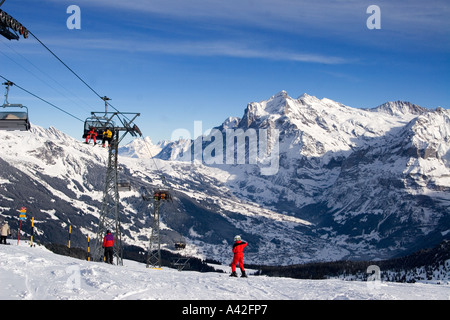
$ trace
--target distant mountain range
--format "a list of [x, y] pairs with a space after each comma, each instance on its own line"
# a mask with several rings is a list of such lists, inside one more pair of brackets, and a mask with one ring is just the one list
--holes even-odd
[[[226, 262], [230, 259], [230, 248], [234, 235], [239, 234], [249, 242], [246, 259], [253, 264], [289, 264], [314, 261], [386, 259], [436, 245], [450, 236], [450, 111], [441, 108], [431, 110], [406, 102], [389, 102], [372, 109], [356, 109], [328, 99], [320, 99], [304, 94], [296, 100], [283, 91], [266, 100], [248, 104], [241, 118], [230, 117], [206, 135], [193, 140], [182, 140], [153, 144], [149, 138], [135, 140], [120, 148], [121, 177], [132, 182], [133, 190], [121, 193], [123, 240], [128, 246], [147, 248], [151, 222], [151, 204], [142, 200], [138, 190], [143, 186], [149, 189], [163, 187], [171, 189], [175, 200], [161, 207], [162, 237], [165, 248], [174, 249], [173, 244], [181, 239], [187, 242], [185, 253]], [[35, 217], [37, 238], [44, 242], [65, 243], [68, 225], [72, 225], [72, 242], [81, 247], [86, 246], [86, 235], [95, 236], [103, 189], [107, 151], [99, 146], [86, 145], [54, 128], [44, 129], [33, 125], [31, 132], [0, 132], [0, 221], [5, 217], [17, 225], [18, 211], [22, 205], [29, 208], [29, 215]], [[22, 230], [30, 232], [26, 223]]]

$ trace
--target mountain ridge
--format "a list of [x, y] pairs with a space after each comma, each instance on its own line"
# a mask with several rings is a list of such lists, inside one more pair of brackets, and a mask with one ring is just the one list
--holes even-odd
[[[369, 203], [377, 192], [387, 195], [394, 192], [400, 192], [404, 195], [391, 201], [403, 203], [403, 207], [391, 210], [406, 211], [419, 229], [421, 223], [428, 225], [427, 217], [434, 214], [434, 219], [446, 221], [436, 236], [441, 232], [448, 236], [448, 197], [444, 194], [448, 190], [449, 158], [449, 112], [441, 108], [430, 110], [408, 102], [397, 101], [366, 110], [352, 108], [325, 98], [321, 99], [304, 94], [297, 99], [291, 99], [284, 90], [266, 100], [248, 104], [240, 121], [233, 125], [232, 129], [276, 128], [280, 130], [280, 172], [265, 179], [265, 183], [282, 194], [281, 200], [276, 203], [258, 195], [257, 190], [263, 190], [244, 177], [236, 182], [245, 187], [247, 194], [256, 202], [271, 205], [280, 210], [284, 210], [288, 202], [299, 211], [287, 213], [308, 220], [324, 221], [307, 213], [314, 207], [320, 212], [326, 206], [328, 211], [326, 228], [335, 228], [350, 215], [361, 216], [361, 206], [369, 206], [362, 201]], [[379, 200], [375, 207], [384, 212], [384, 218], [380, 220], [387, 224], [395, 215]], [[378, 230], [373, 230], [366, 245], [370, 248], [379, 236]], [[412, 198], [425, 213], [420, 213], [408, 203]], [[374, 208], [371, 215], [366, 212], [368, 219], [375, 219], [379, 211]], [[371, 173], [368, 181], [361, 173], [354, 175], [357, 170]], [[170, 159], [184, 161], [172, 151]], [[183, 153], [187, 155], [191, 146], [184, 145]], [[229, 128], [228, 119], [218, 129]], [[361, 232], [360, 239], [364, 234], [364, 228], [353, 227]], [[397, 222], [407, 219], [398, 214]], [[356, 192], [357, 196], [344, 195], [349, 192]], [[351, 215], [343, 212], [353, 207]], [[353, 183], [356, 176], [362, 183]], [[421, 234], [422, 241], [426, 241], [426, 234]], [[430, 214], [430, 202], [435, 207]], [[351, 238], [357, 236], [350, 231]], [[370, 187], [364, 187], [371, 180]], [[402, 197], [410, 200], [401, 201]], [[427, 203], [426, 209], [422, 204]], [[433, 192], [431, 196], [426, 193]]]
[[[191, 140], [181, 140], [155, 145], [148, 139], [138, 139], [120, 148], [120, 176], [132, 182], [133, 190], [121, 193], [123, 240], [127, 246], [140, 247], [145, 253], [151, 228], [151, 204], [142, 201], [139, 192], [140, 186], [151, 190], [163, 187], [173, 190], [174, 202], [161, 208], [162, 239], [164, 248], [173, 249], [173, 244], [183, 238], [188, 243], [184, 253], [226, 262], [233, 236], [238, 233], [249, 242], [247, 257], [250, 263], [286, 264], [344, 259], [384, 259], [435, 245], [450, 236], [449, 199], [448, 195], [450, 152], [448, 135], [450, 126], [448, 110], [438, 109], [418, 114], [392, 115], [381, 111], [355, 109], [334, 101], [305, 95], [293, 100], [283, 91], [264, 101], [249, 103], [242, 118], [230, 117], [216, 128], [215, 138], [226, 137], [224, 130], [249, 132], [267, 133], [268, 151], [273, 153], [278, 143], [278, 170], [274, 175], [261, 174], [264, 156], [258, 156], [258, 163], [249, 163], [250, 148], [245, 149], [246, 163], [208, 163], [198, 160], [194, 149], [200, 147], [204, 156], [214, 143], [213, 133]], [[67, 239], [66, 226], [73, 224], [73, 243], [86, 247], [86, 237], [95, 235], [106, 169], [107, 149], [85, 144], [60, 132], [55, 128], [44, 129], [34, 125], [30, 132], [0, 132], [1, 165], [3, 169], [0, 173], [0, 199], [1, 217], [17, 224], [17, 206], [25, 204], [36, 217], [37, 239], [62, 243]], [[226, 147], [224, 143], [215, 147], [215, 153]], [[29, 226], [24, 225], [23, 232], [31, 233]]]

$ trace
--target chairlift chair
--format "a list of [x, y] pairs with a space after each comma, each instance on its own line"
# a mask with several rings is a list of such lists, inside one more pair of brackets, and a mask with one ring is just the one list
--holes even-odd
[[108, 119], [105, 119], [93, 116], [86, 119], [84, 123], [84, 130], [82, 138], [85, 139], [88, 135], [91, 128], [95, 128], [97, 133], [97, 138], [102, 140], [103, 136], [103, 132], [107, 129], [108, 129], [112, 130], [115, 126], [114, 122]]
[[154, 199], [155, 201], [159, 201], [172, 200], [172, 197], [169, 191], [165, 190], [156, 190], [154, 193]]
[[31, 126], [29, 120], [28, 112], [28, 108], [20, 104], [10, 104], [8, 101], [9, 88], [15, 84], [9, 81], [8, 81], [2, 84], [6, 86], [5, 101], [0, 110], [0, 130], [14, 131], [17, 130], [22, 131], [26, 131], [30, 130]]
[[186, 248], [186, 243], [181, 241], [182, 242], [176, 242], [175, 245], [175, 249], [178, 250], [182, 250]]
[[131, 183], [128, 181], [120, 181], [117, 183], [118, 191], [131, 191]]
[[[4, 104], [0, 110], [0, 130], [15, 131], [15, 130], [24, 131], [28, 131], [31, 127], [28, 116], [28, 108], [19, 104]], [[15, 111], [11, 108], [19, 108], [21, 111]]]

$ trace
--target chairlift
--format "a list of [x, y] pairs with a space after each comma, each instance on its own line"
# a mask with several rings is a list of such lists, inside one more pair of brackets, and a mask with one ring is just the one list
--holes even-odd
[[175, 245], [175, 249], [178, 250], [182, 250], [186, 248], [186, 243], [181, 241], [180, 242], [176, 242]]
[[180, 233], [180, 236], [179, 240], [174, 243], [174, 246], [177, 251], [180, 251], [185, 249], [186, 247], [186, 242], [183, 236]]
[[128, 181], [120, 181], [117, 183], [118, 191], [131, 191], [131, 183]]
[[28, 108], [20, 104], [9, 104], [8, 99], [9, 87], [13, 85], [13, 83], [9, 81], [2, 84], [7, 86], [6, 87], [5, 102], [2, 106], [0, 110], [0, 130], [14, 131], [17, 130], [22, 131], [26, 131], [30, 130], [31, 126], [29, 121]]
[[93, 116], [87, 118], [84, 123], [84, 130], [82, 138], [85, 139], [89, 134], [89, 132], [93, 127], [96, 131], [97, 135], [97, 139], [102, 139], [103, 137], [103, 132], [107, 129], [113, 130], [115, 126], [114, 122], [109, 119]]
[[172, 197], [169, 191], [163, 190], [156, 190], [154, 193], [154, 199], [155, 201], [159, 201], [172, 200]]
[[112, 117], [108, 118], [107, 115], [108, 114], [107, 110], [108, 102], [106, 101], [112, 100], [105, 96], [100, 98], [105, 101], [105, 111], [103, 116], [96, 115], [96, 112], [91, 112], [92, 115], [85, 120], [84, 125], [84, 132], [82, 138], [85, 139], [90, 135], [89, 132], [94, 128], [96, 132], [98, 139], [103, 139], [103, 133], [108, 129], [114, 132], [115, 124], [113, 120], [112, 122]]

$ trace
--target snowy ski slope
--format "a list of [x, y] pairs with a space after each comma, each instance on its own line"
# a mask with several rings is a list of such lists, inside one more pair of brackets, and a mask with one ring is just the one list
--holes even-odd
[[132, 261], [125, 260], [123, 267], [95, 262], [91, 262], [54, 254], [43, 247], [31, 247], [23, 241], [17, 246], [17, 241], [10, 239], [10, 245], [0, 245], [0, 299], [5, 300], [207, 300], [225, 300], [229, 301], [244, 300], [258, 301], [267, 300], [417, 300], [450, 300], [450, 284], [433, 284], [417, 283], [413, 284], [332, 280], [302, 280], [296, 279], [253, 276], [246, 278], [229, 278], [229, 268], [222, 266], [228, 273], [203, 273], [165, 268], [161, 270], [147, 269], [145, 265]]

